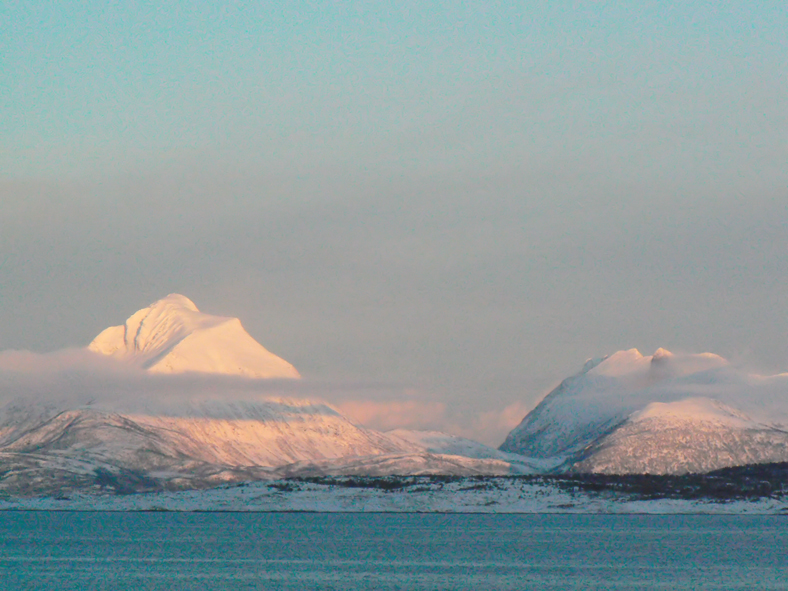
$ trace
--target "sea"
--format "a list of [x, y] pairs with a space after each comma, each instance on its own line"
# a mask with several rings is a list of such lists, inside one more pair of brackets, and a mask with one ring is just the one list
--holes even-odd
[[0, 511], [0, 589], [110, 590], [253, 589], [292, 590], [471, 590], [620, 589], [788, 589], [788, 516], [733, 516], [389, 514], [107, 512]]

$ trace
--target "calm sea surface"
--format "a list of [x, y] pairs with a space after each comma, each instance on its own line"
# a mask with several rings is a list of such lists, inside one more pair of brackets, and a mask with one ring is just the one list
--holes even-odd
[[392, 589], [514, 590], [527, 589], [788, 589], [788, 517], [668, 516], [446, 515], [318, 514], [2, 512], [0, 516], [0, 588], [5, 589], [167, 589], [387, 590]]

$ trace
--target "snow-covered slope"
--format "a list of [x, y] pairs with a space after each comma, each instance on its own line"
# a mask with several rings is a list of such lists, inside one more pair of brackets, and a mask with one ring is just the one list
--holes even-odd
[[[417, 447], [391, 440], [380, 433], [355, 425], [327, 404], [290, 400], [262, 400], [254, 403], [247, 402], [194, 404], [181, 408], [177, 416], [114, 412], [103, 408], [89, 407], [62, 410], [52, 407], [45, 414], [32, 406], [28, 415], [18, 403], [6, 408], [0, 419], [0, 461], [6, 470], [18, 466], [47, 471], [60, 471], [62, 484], [76, 479], [73, 472], [90, 474], [98, 470], [112, 474], [133, 473], [155, 477], [175, 487], [203, 488], [218, 481], [248, 479], [251, 470], [264, 477], [268, 469], [298, 462], [417, 451]], [[4, 479], [0, 484], [0, 489], [10, 484]]]
[[170, 295], [134, 313], [123, 325], [110, 327], [99, 334], [89, 346], [89, 350], [142, 367], [152, 372], [167, 373], [200, 372], [239, 375], [256, 378], [298, 378], [299, 374], [291, 364], [265, 349], [246, 332], [237, 318], [214, 316], [200, 312], [191, 300], [179, 294]]
[[36, 407], [8, 406], [0, 416], [0, 463], [6, 475], [0, 481], [0, 490], [25, 494], [65, 494], [73, 490], [89, 490], [105, 480], [121, 481], [123, 490], [134, 491], [208, 487], [230, 481], [329, 475], [353, 475], [376, 476], [430, 474], [453, 475], [487, 475], [532, 474], [540, 470], [528, 458], [501, 452], [472, 441], [440, 433], [404, 431], [386, 435], [351, 423], [330, 406], [321, 403], [289, 400], [268, 400], [251, 403], [202, 403], [180, 408], [178, 415], [116, 412], [92, 406], [61, 410], [51, 405], [45, 413]]
[[698, 355], [674, 355], [660, 348], [653, 356], [644, 356], [632, 348], [602, 359], [590, 360], [579, 373], [565, 380], [554, 390], [508, 435], [500, 450], [551, 460], [565, 469], [613, 473], [678, 473], [707, 471], [729, 466], [788, 459], [788, 374], [766, 377], [748, 374], [733, 368], [721, 357], [706, 353]]
[[646, 408], [635, 413], [617, 429], [599, 442], [590, 450], [586, 459], [574, 466], [579, 471], [617, 474], [634, 473], [669, 474], [689, 472], [708, 472], [726, 466], [788, 461], [788, 430], [759, 423], [731, 407], [707, 398], [692, 398], [676, 402], [649, 404]]
[[493, 460], [507, 463], [513, 467], [508, 472], [527, 473], [536, 473], [545, 471], [551, 467], [549, 462], [523, 456], [519, 454], [504, 452], [472, 440], [436, 431], [421, 431], [401, 429], [385, 432], [390, 439], [414, 445], [431, 454], [437, 454], [463, 457], [481, 460]]
[[442, 475], [465, 476], [525, 474], [533, 473], [526, 466], [493, 459], [479, 459], [456, 455], [431, 453], [423, 451], [409, 453], [383, 454], [369, 456], [340, 458], [336, 460], [324, 460], [309, 462], [300, 462], [277, 469], [275, 473], [281, 478], [328, 476], [379, 476]]
[[543, 461], [503, 452], [474, 441], [440, 432], [398, 429], [384, 433], [385, 437], [394, 445], [402, 448], [402, 452], [361, 456], [347, 456], [331, 459], [298, 462], [278, 468], [275, 472], [281, 478], [323, 476], [380, 476], [403, 475], [453, 475], [460, 476], [528, 474], [539, 473], [545, 469]]
[[[183, 408], [178, 416], [120, 413], [89, 407], [62, 411], [34, 426], [4, 439], [3, 451], [66, 451], [115, 460], [126, 467], [155, 468], [157, 460], [164, 458], [190, 458], [210, 463], [231, 466], [279, 466], [297, 461], [407, 451], [414, 448], [391, 440], [377, 432], [355, 425], [327, 404], [306, 401], [278, 399], [250, 402], [196, 404]], [[152, 462], [142, 461], [143, 456], [152, 456]]]

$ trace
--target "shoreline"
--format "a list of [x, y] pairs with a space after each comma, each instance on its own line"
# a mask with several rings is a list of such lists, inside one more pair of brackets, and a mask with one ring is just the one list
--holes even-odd
[[332, 477], [324, 479], [244, 482], [208, 489], [118, 494], [107, 491], [75, 491], [63, 496], [15, 497], [7, 496], [0, 501], [0, 511], [142, 512], [225, 513], [346, 513], [415, 514], [477, 514], [684, 515], [788, 515], [788, 496], [782, 490], [768, 495], [730, 493], [727, 499], [696, 494], [682, 498], [678, 490], [647, 494], [639, 492], [605, 489], [585, 490], [580, 486], [567, 486], [566, 482], [503, 477], [471, 478], [392, 477], [362, 480], [355, 477]]

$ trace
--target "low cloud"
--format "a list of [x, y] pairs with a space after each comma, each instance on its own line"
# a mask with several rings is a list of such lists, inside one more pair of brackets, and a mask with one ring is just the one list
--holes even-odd
[[340, 411], [357, 422], [369, 427], [384, 431], [400, 428], [419, 430], [435, 430], [472, 439], [496, 447], [501, 443], [506, 434], [519, 424], [532, 407], [518, 402], [509, 405], [502, 409], [494, 409], [478, 414], [463, 415], [461, 409], [450, 409], [444, 402], [409, 399], [376, 401], [368, 400], [344, 400], [334, 404]]
[[266, 400], [305, 400], [330, 404], [353, 421], [369, 428], [385, 431], [400, 428], [420, 430], [435, 430], [466, 437], [491, 445], [498, 445], [512, 428], [521, 421], [529, 409], [526, 404], [514, 403], [503, 409], [493, 409], [477, 414], [465, 407], [450, 407], [444, 402], [430, 398], [430, 393], [405, 384], [347, 380], [327, 381], [304, 379], [250, 379], [245, 377], [195, 373], [179, 374], [152, 374], [80, 347], [42, 354], [25, 351], [0, 351], [0, 406], [11, 404], [41, 404], [65, 409], [88, 405], [121, 412], [142, 412], [178, 415], [191, 412], [190, 405], [213, 402], [250, 402]]
[[[87, 405], [122, 412], [144, 412], [180, 416], [193, 412], [192, 405], [216, 402], [250, 402], [267, 400], [306, 401], [329, 404], [359, 424], [383, 431], [399, 428], [442, 431], [497, 446], [531, 409], [531, 404], [516, 402], [503, 408], [489, 408], [475, 413], [472, 405], [449, 405], [428, 390], [407, 384], [344, 380], [328, 381], [305, 379], [258, 379], [210, 374], [153, 374], [83, 349], [67, 349], [47, 354], [18, 351], [0, 351], [0, 404], [38, 404], [65, 409]], [[668, 362], [680, 369], [660, 373], [662, 380], [642, 392], [663, 401], [680, 400], [689, 397], [711, 398], [740, 409], [754, 418], [767, 422], [788, 416], [786, 398], [788, 375], [762, 376], [743, 368], [719, 363], [717, 358], [705, 361], [712, 368], [698, 373], [694, 363], [699, 356], [676, 356]]]
[[39, 354], [26, 351], [0, 351], [0, 404], [14, 402], [52, 404], [63, 406], [95, 405], [120, 410], [166, 410], [174, 413], [180, 405], [213, 401], [251, 401], [275, 398], [306, 399], [329, 403], [336, 399], [392, 396], [400, 387], [390, 384], [378, 384], [369, 382], [297, 380], [291, 379], [254, 379], [238, 376], [194, 373], [174, 374], [154, 374], [83, 349], [69, 349], [47, 354]]
[[384, 431], [397, 428], [424, 429], [445, 429], [448, 423], [445, 403], [419, 400], [414, 397], [424, 395], [402, 384], [379, 383], [360, 381], [323, 381], [304, 379], [251, 379], [245, 377], [195, 373], [175, 374], [154, 374], [84, 349], [68, 349], [46, 354], [39, 354], [26, 351], [0, 351], [0, 404], [46, 405], [65, 409], [88, 405], [120, 412], [144, 412], [177, 415], [191, 412], [191, 405], [212, 402], [250, 402], [266, 400], [306, 400], [329, 404], [356, 422], [368, 427]]
[[423, 399], [424, 394], [405, 385], [359, 381], [324, 381], [304, 379], [250, 379], [245, 377], [195, 373], [175, 374], [153, 374], [84, 349], [68, 349], [46, 354], [39, 354], [26, 351], [0, 351], [0, 404], [40, 404], [65, 408], [89, 405], [124, 412], [147, 412], [173, 415], [190, 412], [190, 405], [216, 401], [229, 402], [249, 402], [275, 399], [306, 400], [330, 404], [354, 421], [367, 427], [384, 431], [399, 428], [439, 430], [447, 430], [453, 422], [447, 415], [446, 403]]
[[500, 410], [491, 410], [478, 414], [469, 425], [453, 427], [453, 431], [457, 434], [497, 447], [508, 433], [521, 422], [527, 413], [531, 410], [531, 406], [522, 403], [516, 402]]
[[383, 431], [399, 428], [432, 430], [441, 429], [446, 423], [446, 405], [441, 402], [430, 401], [426, 402], [410, 399], [406, 400], [374, 401], [370, 400], [343, 400], [335, 404], [341, 412], [357, 422], [369, 427]]

